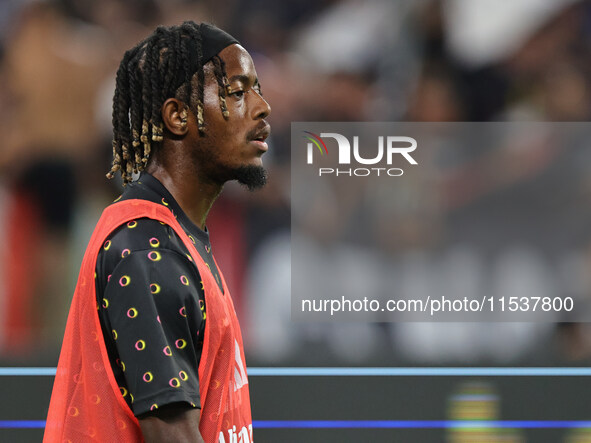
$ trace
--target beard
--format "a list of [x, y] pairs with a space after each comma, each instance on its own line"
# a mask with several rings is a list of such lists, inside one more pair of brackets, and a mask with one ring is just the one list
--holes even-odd
[[[209, 144], [199, 149], [194, 149], [191, 153], [191, 162], [196, 170], [200, 172], [206, 180], [223, 185], [227, 181], [235, 180], [246, 187], [250, 191], [254, 191], [263, 187], [267, 181], [267, 172], [263, 166], [248, 165], [232, 166], [223, 165], [218, 156], [215, 146]], [[199, 165], [209, 165], [204, 171]]]
[[267, 173], [265, 169], [261, 166], [254, 166], [250, 165], [248, 166], [241, 166], [237, 168], [233, 171], [234, 179], [244, 186], [250, 191], [254, 191], [261, 188], [266, 184], [267, 180]]

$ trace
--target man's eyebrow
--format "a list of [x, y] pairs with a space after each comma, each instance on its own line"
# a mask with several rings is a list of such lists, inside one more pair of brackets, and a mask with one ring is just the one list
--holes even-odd
[[253, 83], [252, 81], [253, 77], [243, 74], [238, 74], [229, 78], [229, 82], [231, 82], [238, 81], [246, 84], [251, 82], [254, 84], [252, 85], [258, 85], [259, 81], [258, 82], [258, 78], [254, 78], [254, 82]]

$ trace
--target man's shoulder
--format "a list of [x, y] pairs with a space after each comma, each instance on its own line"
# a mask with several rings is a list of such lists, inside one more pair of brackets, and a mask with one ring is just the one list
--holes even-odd
[[178, 241], [173, 241], [173, 237], [176, 237], [174, 230], [164, 222], [149, 218], [138, 218], [127, 222], [115, 228], [106, 240], [111, 246], [122, 251], [127, 249], [131, 252], [142, 250], [157, 248], [169, 248], [176, 249], [178, 245]]
[[160, 257], [164, 254], [171, 254], [183, 261], [190, 262], [188, 250], [180, 238], [170, 226], [157, 220], [148, 218], [138, 218], [127, 222], [117, 227], [106, 239], [99, 251], [97, 259], [97, 275], [101, 276], [110, 274], [119, 265], [130, 260], [133, 256], [137, 257], [141, 254], [152, 254], [156, 257]]

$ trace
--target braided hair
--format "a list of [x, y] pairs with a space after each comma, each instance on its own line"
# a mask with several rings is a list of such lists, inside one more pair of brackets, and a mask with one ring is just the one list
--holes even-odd
[[[179, 26], [166, 27], [160, 26], [147, 38], [125, 53], [117, 71], [112, 117], [113, 131], [113, 158], [111, 170], [107, 174], [107, 178], [112, 179], [115, 172], [120, 171], [124, 185], [132, 181], [132, 174], [144, 170], [148, 163], [152, 150], [160, 145], [163, 139], [163, 126], [161, 107], [168, 98], [174, 97], [192, 106], [196, 111], [199, 133], [203, 135], [205, 125], [203, 117], [203, 107], [205, 75], [203, 66], [202, 37], [199, 25], [193, 22], [188, 21]], [[215, 54], [212, 59], [214, 75], [218, 85], [220, 109], [225, 120], [229, 117], [225, 99], [230, 89], [223, 60]], [[197, 48], [197, 72], [192, 72], [190, 60], [192, 48]], [[179, 77], [182, 83], [178, 87]]]

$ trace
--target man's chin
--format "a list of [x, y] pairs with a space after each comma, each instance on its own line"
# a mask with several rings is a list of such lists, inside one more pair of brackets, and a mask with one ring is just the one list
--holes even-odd
[[238, 182], [246, 187], [249, 191], [253, 191], [262, 188], [266, 184], [267, 180], [267, 173], [263, 166], [247, 165], [249, 166], [242, 166], [234, 170], [234, 177]]

